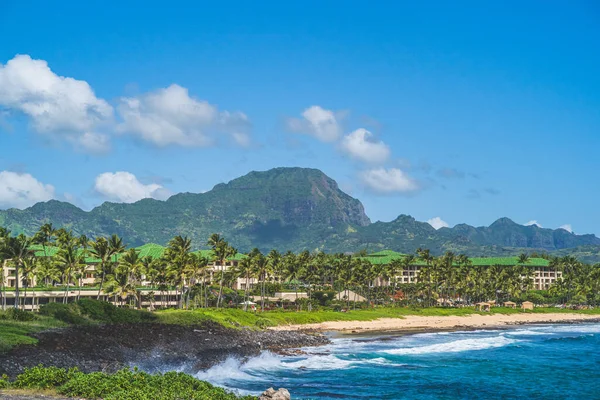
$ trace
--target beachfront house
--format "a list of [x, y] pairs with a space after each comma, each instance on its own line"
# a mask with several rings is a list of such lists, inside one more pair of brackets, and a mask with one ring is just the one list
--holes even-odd
[[534, 308], [534, 303], [533, 303], [529, 301], [524, 301], [522, 304], [522, 309], [525, 310], [533, 310]]

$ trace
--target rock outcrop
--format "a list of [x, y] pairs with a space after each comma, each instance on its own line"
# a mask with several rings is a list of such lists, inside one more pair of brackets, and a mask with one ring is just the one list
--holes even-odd
[[279, 390], [275, 390], [274, 388], [270, 388], [263, 392], [259, 398], [259, 400], [291, 400], [291, 396], [288, 390], [284, 388], [280, 388]]

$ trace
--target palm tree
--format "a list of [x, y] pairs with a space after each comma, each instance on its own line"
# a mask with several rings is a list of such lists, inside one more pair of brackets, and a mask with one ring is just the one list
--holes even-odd
[[[119, 265], [124, 270], [129, 272], [129, 280], [134, 288], [140, 283], [141, 278], [144, 267], [144, 263], [137, 250], [132, 248], [127, 251], [123, 255], [119, 260]], [[136, 301], [138, 309], [141, 308], [141, 300], [139, 294], [136, 289]]]
[[67, 303], [69, 287], [72, 275], [75, 271], [79, 271], [86, 264], [83, 255], [78, 250], [78, 246], [74, 243], [67, 245], [63, 244], [63, 245], [57, 254], [57, 258], [56, 263], [61, 272], [61, 279], [64, 285], [66, 281], [66, 288], [63, 300], [63, 303]]
[[261, 312], [265, 311], [264, 310], [264, 300], [265, 294], [264, 287], [267, 276], [269, 272], [269, 265], [268, 260], [259, 250], [255, 248], [249, 255], [252, 261], [254, 267], [254, 271], [261, 285]]
[[245, 278], [246, 281], [244, 289], [245, 293], [244, 294], [244, 311], [248, 310], [247, 309], [248, 294], [250, 283], [249, 284], [250, 279], [254, 277], [254, 269], [253, 262], [252, 258], [248, 256], [241, 259], [237, 265], [234, 270], [236, 277], [241, 278]]
[[165, 253], [165, 257], [169, 263], [172, 275], [175, 279], [175, 283], [179, 285], [180, 297], [180, 308], [183, 308], [183, 302], [185, 282], [188, 270], [188, 266], [190, 263], [191, 241], [188, 237], [176, 236], [169, 242], [168, 247]]
[[[22, 268], [22, 280], [24, 291], [23, 307], [25, 310], [27, 303], [27, 290], [30, 285], [29, 284], [31, 277], [34, 276], [36, 270], [39, 264], [38, 260], [35, 256], [31, 256], [23, 259]], [[32, 298], [32, 308], [34, 301]]]
[[19, 292], [20, 269], [23, 265], [24, 260], [30, 257], [34, 256], [34, 251], [29, 248], [33, 242], [33, 239], [28, 237], [23, 234], [21, 234], [15, 237], [11, 236], [3, 238], [2, 254], [3, 252], [4, 259], [9, 259], [12, 264], [15, 268], [15, 301], [14, 308], [17, 309], [20, 301]]
[[216, 266], [217, 262], [220, 266], [221, 271], [219, 285], [219, 291], [217, 299], [217, 309], [221, 305], [225, 263], [227, 259], [234, 256], [237, 252], [234, 248], [230, 246], [220, 234], [215, 233], [210, 236], [207, 245], [211, 247], [213, 252], [214, 262]]
[[39, 227], [38, 232], [34, 236], [34, 242], [38, 244], [42, 245], [43, 250], [44, 254], [44, 257], [47, 257], [47, 247], [53, 244], [53, 241], [56, 235], [56, 231], [53, 227], [51, 223], [47, 223]]
[[298, 284], [297, 282], [300, 276], [301, 270], [301, 265], [299, 261], [299, 257], [289, 251], [283, 256], [284, 274], [284, 280], [289, 283], [292, 282], [295, 288], [295, 298], [296, 308], [298, 308]]
[[[208, 266], [209, 260], [201, 255], [192, 253], [190, 255], [190, 259], [187, 272], [190, 277], [191, 281], [191, 285], [197, 285], [198, 280], [202, 281], [200, 288], [200, 297], [202, 300], [202, 290], [205, 289], [205, 280], [204, 275], [206, 270]], [[195, 296], [194, 299], [195, 306], [197, 307], [197, 296]], [[190, 291], [188, 293], [188, 303], [189, 301], [189, 295]]]
[[402, 275], [404, 268], [403, 259], [396, 258], [391, 261], [387, 266], [387, 270], [386, 272], [389, 277], [392, 288], [392, 302], [395, 303], [395, 299], [397, 284], [397, 279], [399, 275]]
[[92, 257], [96, 258], [99, 262], [100, 271], [96, 271], [96, 273], [100, 272], [101, 276], [97, 297], [96, 299], [99, 300], [103, 287], [106, 278], [108, 266], [110, 261], [111, 253], [111, 249], [108, 242], [106, 238], [102, 237], [98, 237], [90, 243], [90, 253]]
[[428, 304], [431, 306], [432, 297], [431, 288], [432, 283], [431, 278], [431, 268], [434, 257], [429, 253], [431, 252], [427, 249], [418, 248], [416, 252], [419, 258], [426, 263], [427, 277], [428, 299]]
[[130, 271], [126, 267], [122, 265], [118, 265], [115, 269], [113, 274], [108, 275], [106, 284], [106, 288], [107, 294], [112, 295], [121, 299], [121, 306], [123, 306], [130, 294], [136, 293], [136, 289], [134, 285], [130, 282]]
[[114, 234], [108, 239], [108, 244], [111, 256], [113, 259], [113, 265], [116, 265], [119, 255], [123, 253], [127, 249], [122, 239], [118, 235]]

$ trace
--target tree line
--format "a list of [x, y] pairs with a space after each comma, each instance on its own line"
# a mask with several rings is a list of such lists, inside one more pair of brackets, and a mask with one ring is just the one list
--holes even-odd
[[[538, 303], [550, 299], [557, 303], [598, 305], [600, 301], [600, 265], [587, 265], [570, 256], [550, 259], [550, 269], [556, 274], [559, 270], [563, 275], [546, 292], [532, 294], [534, 268], [528, 265], [529, 255], [521, 254], [514, 266], [473, 266], [469, 257], [448, 252], [441, 256], [435, 256], [425, 249], [418, 249], [415, 254], [394, 259], [387, 264], [373, 264], [362, 254], [332, 254], [304, 251], [300, 253], [272, 251], [266, 254], [255, 248], [240, 258], [235, 265], [225, 267], [227, 261], [239, 254], [220, 234], [212, 234], [205, 243], [211, 250], [209, 258], [192, 251], [192, 240], [178, 235], [170, 241], [161, 257], [140, 256], [137, 249], [127, 247], [119, 236], [89, 238], [84, 235], [78, 236], [65, 228], [56, 229], [50, 224], [43, 224], [34, 236], [12, 235], [7, 229], [0, 227], [0, 255], [2, 295], [2, 306], [6, 306], [4, 265], [15, 267], [15, 308], [20, 305], [20, 289], [26, 293], [34, 276], [38, 286], [62, 286], [66, 290], [62, 302], [67, 303], [69, 289], [76, 286], [80, 292], [85, 275], [92, 273], [97, 290], [96, 299], [107, 296], [122, 304], [129, 302], [141, 308], [140, 286], [144, 283], [159, 291], [163, 300], [169, 290], [176, 290], [179, 307], [224, 307], [226, 292], [239, 278], [245, 283], [242, 293], [236, 292], [246, 303], [252, 293], [259, 297], [264, 310], [265, 300], [275, 287], [296, 292], [296, 305], [300, 289], [307, 293], [309, 307], [321, 297], [323, 292], [354, 291], [373, 304], [398, 304], [416, 306], [471, 304], [478, 301], [520, 299], [527, 294]], [[403, 283], [399, 277], [417, 262], [421, 267], [414, 283]], [[86, 262], [89, 257], [96, 259], [94, 270], [90, 271]], [[31, 248], [38, 244], [38, 254]], [[347, 306], [352, 299], [346, 297]], [[252, 281], [258, 284], [251, 289]]]

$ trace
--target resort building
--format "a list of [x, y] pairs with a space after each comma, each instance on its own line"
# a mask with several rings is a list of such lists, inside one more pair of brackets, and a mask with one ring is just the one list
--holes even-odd
[[[562, 272], [550, 267], [550, 262], [542, 258], [530, 258], [525, 265], [533, 270], [532, 276], [533, 284], [533, 289], [540, 290], [546, 290], [560, 278], [562, 277]], [[478, 257], [470, 259], [470, 266], [475, 267], [490, 267], [499, 266], [510, 267], [520, 265], [517, 257]], [[401, 274], [395, 278], [398, 284], [417, 283], [417, 279], [420, 272], [427, 264], [423, 260], [416, 259], [407, 265], [403, 265]], [[370, 254], [361, 258], [370, 262], [374, 265], [389, 265], [392, 261], [404, 259], [407, 255], [389, 250], [386, 250]], [[379, 278], [376, 282], [377, 286], [390, 284], [390, 283]], [[458, 263], [454, 266], [458, 267]]]

